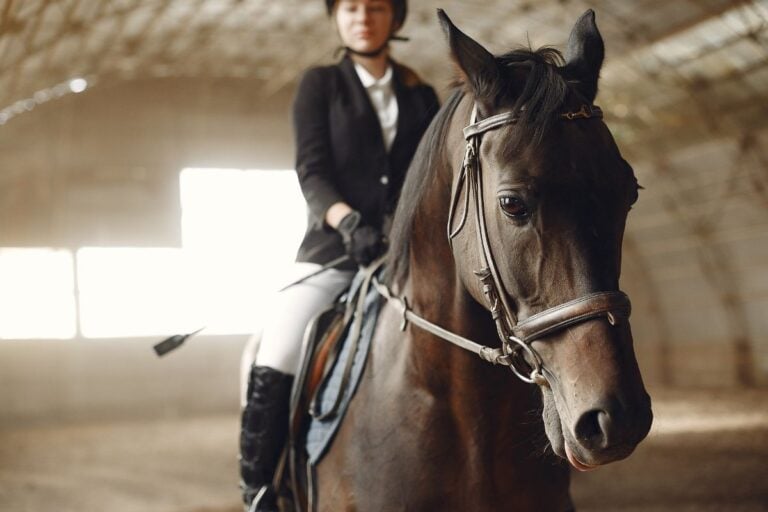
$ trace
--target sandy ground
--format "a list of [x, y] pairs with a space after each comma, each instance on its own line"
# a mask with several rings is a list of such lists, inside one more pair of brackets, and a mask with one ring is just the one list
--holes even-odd
[[571, 493], [579, 511], [668, 512], [747, 512], [768, 511], [768, 390], [744, 392], [652, 392], [655, 419], [651, 434], [628, 459], [586, 474], [574, 474]]
[[[188, 419], [0, 429], [0, 512], [102, 512], [239, 512], [236, 470], [237, 419], [235, 415]], [[653, 391], [656, 420], [651, 435], [630, 459], [587, 474], [575, 474], [572, 492], [579, 511], [768, 511], [768, 391], [732, 392]]]

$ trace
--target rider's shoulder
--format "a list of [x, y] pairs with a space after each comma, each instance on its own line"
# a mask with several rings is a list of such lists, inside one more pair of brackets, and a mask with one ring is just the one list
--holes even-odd
[[426, 87], [430, 86], [422, 79], [418, 73], [411, 68], [398, 62], [392, 61], [393, 67], [401, 84], [409, 88]]

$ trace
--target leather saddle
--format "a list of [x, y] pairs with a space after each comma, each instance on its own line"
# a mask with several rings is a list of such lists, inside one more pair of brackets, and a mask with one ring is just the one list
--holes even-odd
[[[347, 404], [353, 394], [357, 379], [361, 376], [362, 368], [353, 368], [353, 359], [357, 359], [356, 365], [360, 365], [360, 358], [355, 358], [364, 322], [368, 323], [365, 334], [369, 344], [374, 320], [368, 317], [378, 314], [378, 307], [372, 309], [370, 304], [379, 298], [372, 296], [373, 289], [370, 283], [381, 267], [380, 261], [361, 271], [355, 276], [349, 289], [342, 293], [329, 308], [314, 317], [306, 329], [302, 346], [299, 369], [294, 381], [290, 404], [290, 429], [288, 446], [275, 478], [276, 487], [283, 490], [281, 494], [285, 497], [287, 488], [293, 489], [293, 494], [311, 510], [314, 492], [312, 457], [308, 457], [306, 447], [308, 431], [313, 421], [330, 419], [333, 423], [332, 430], [324, 434], [331, 439], [340, 425]], [[339, 389], [334, 389], [335, 399], [331, 399], [332, 405], [320, 405], [321, 395], [330, 380], [334, 381]], [[285, 509], [304, 510], [300, 504], [294, 503]], [[341, 354], [347, 361], [339, 360]], [[363, 358], [367, 355], [366, 351], [361, 354]]]

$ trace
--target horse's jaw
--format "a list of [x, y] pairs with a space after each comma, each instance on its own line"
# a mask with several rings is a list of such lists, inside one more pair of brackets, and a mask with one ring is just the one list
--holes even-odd
[[545, 386], [541, 388], [543, 408], [542, 411], [542, 417], [545, 429], [545, 432], [554, 453], [561, 458], [566, 458], [565, 445], [565, 441], [560, 416], [557, 410], [551, 388]]

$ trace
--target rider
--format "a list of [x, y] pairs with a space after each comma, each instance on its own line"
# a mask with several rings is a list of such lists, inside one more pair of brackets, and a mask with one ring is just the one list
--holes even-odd
[[407, 9], [406, 0], [326, 0], [328, 15], [333, 18], [344, 49], [344, 56], [338, 64], [308, 69], [299, 84], [293, 107], [297, 175], [309, 209], [308, 227], [296, 259], [309, 272], [347, 253], [350, 259], [278, 294], [273, 303], [274, 313], [267, 316], [258, 352], [251, 366], [241, 422], [240, 455], [241, 486], [246, 510], [272, 511], [277, 509], [271, 482], [287, 436], [289, 395], [298, 360], [303, 333], [308, 322], [348, 286], [358, 265], [367, 265], [384, 251], [385, 219], [393, 213], [408, 166], [420, 139], [438, 108], [438, 99], [433, 89], [408, 68], [392, 60], [389, 55], [389, 42], [404, 23]]

